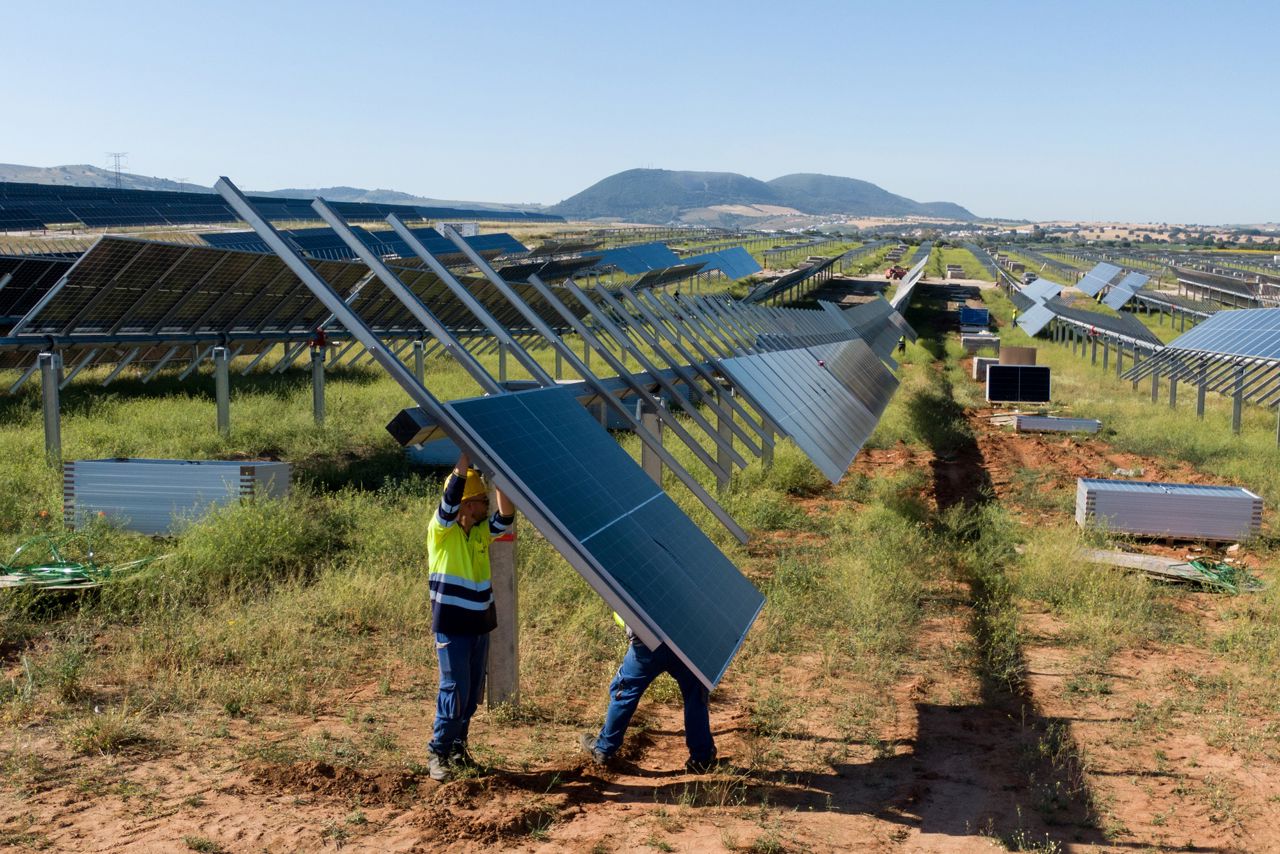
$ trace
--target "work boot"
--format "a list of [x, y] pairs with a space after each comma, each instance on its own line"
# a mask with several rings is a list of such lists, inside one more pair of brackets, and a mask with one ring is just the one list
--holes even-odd
[[449, 756], [449, 761], [452, 766], [470, 769], [477, 769], [481, 767], [470, 753], [465, 742], [456, 743]]
[[596, 745], [596, 737], [590, 733], [581, 733], [579, 741], [579, 746], [581, 750], [589, 755], [593, 764], [602, 767], [608, 767], [611, 763], [611, 756], [598, 749]]
[[691, 758], [686, 762], [685, 767], [686, 771], [690, 773], [699, 775], [711, 773], [719, 768], [719, 762], [714, 753], [711, 757], [705, 760], [696, 760]]
[[433, 780], [442, 783], [448, 782], [452, 776], [452, 771], [451, 764], [448, 758], [429, 750], [428, 753], [428, 767], [429, 777]]

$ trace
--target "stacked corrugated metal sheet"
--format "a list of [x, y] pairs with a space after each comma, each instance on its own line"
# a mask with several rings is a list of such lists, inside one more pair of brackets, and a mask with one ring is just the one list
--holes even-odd
[[64, 464], [64, 519], [67, 525], [77, 528], [100, 516], [126, 529], [146, 534], [164, 534], [173, 533], [218, 506], [245, 499], [284, 497], [289, 491], [291, 466], [287, 463], [259, 461], [108, 459], [71, 461]]
[[1238, 541], [1256, 535], [1261, 529], [1262, 499], [1248, 490], [1235, 487], [1080, 478], [1077, 485], [1076, 519], [1081, 526], [1103, 527], [1114, 532], [1195, 540]]
[[1097, 433], [1101, 426], [1100, 421], [1092, 419], [1072, 418], [1053, 416], [1027, 415], [1016, 415], [1014, 421], [1015, 430], [1019, 432], [1074, 432]]
[[991, 365], [1000, 364], [1000, 359], [996, 357], [987, 357], [975, 356], [973, 360], [972, 377], [976, 380], [985, 384], [987, 377], [987, 370]]

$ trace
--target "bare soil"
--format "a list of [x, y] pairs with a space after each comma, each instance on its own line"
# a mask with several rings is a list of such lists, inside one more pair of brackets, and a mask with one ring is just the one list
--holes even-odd
[[[985, 684], [973, 666], [975, 617], [971, 590], [942, 579], [929, 591], [925, 617], [907, 667], [873, 709], [852, 709], [847, 699], [865, 687], [851, 674], [829, 671], [817, 654], [793, 657], [771, 679], [799, 703], [785, 732], [762, 735], [749, 718], [753, 678], [733, 670], [713, 699], [713, 729], [726, 767], [706, 777], [685, 774], [681, 713], [678, 703], [645, 701], [618, 768], [600, 772], [575, 753], [576, 734], [603, 711], [604, 696], [588, 698], [558, 721], [502, 722], [482, 710], [472, 733], [478, 755], [501, 755], [500, 767], [441, 786], [420, 769], [431, 721], [434, 672], [406, 663], [388, 691], [376, 677], [328, 700], [329, 715], [159, 716], [145, 741], [113, 755], [75, 756], [39, 723], [0, 734], [0, 849], [108, 852], [459, 851], [880, 851], [1103, 850], [1280, 851], [1280, 722], [1263, 709], [1239, 708], [1236, 716], [1201, 718], [1186, 711], [1189, 694], [1219, 709], [1213, 658], [1196, 645], [1179, 641], [1119, 653], [1098, 673], [1081, 664], [1054, 617], [1032, 602], [1021, 606], [1031, 641], [1022, 651], [1028, 677], [1015, 689]], [[1150, 478], [1213, 482], [1188, 466], [1119, 452], [1102, 440], [1013, 434], [977, 412], [972, 415], [975, 444], [944, 460], [907, 445], [861, 453], [853, 469], [869, 476], [926, 470], [922, 497], [943, 507], [988, 491], [1030, 523], [1062, 524], [1065, 510], [1053, 504], [1077, 477], [1140, 469]], [[337, 745], [373, 726], [391, 735], [404, 752], [346, 762], [302, 758], [272, 747], [298, 741]], [[1203, 634], [1221, 629], [1212, 594], [1188, 593], [1185, 607]], [[847, 500], [834, 491], [805, 501], [812, 514]], [[786, 544], [776, 535], [755, 541], [753, 555], [767, 555]]]

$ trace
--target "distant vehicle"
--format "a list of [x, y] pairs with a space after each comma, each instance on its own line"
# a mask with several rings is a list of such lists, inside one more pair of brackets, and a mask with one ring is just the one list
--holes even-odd
[[885, 275], [886, 279], [895, 280], [900, 280], [904, 278], [908, 271], [907, 268], [898, 265], [894, 265], [886, 270]]
[[1036, 273], [1028, 271], [1023, 273], [1022, 278], [1022, 285], [1029, 285], [1038, 279], [1038, 275]]

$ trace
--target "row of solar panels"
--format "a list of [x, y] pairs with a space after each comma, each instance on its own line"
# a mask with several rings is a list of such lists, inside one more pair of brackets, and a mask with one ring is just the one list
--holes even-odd
[[[0, 230], [31, 230], [62, 223], [80, 223], [87, 227], [174, 225], [238, 221], [238, 217], [217, 195], [204, 193], [61, 186], [15, 182], [0, 182]], [[456, 219], [537, 222], [564, 222], [564, 217], [534, 212], [352, 202], [334, 202], [333, 207], [349, 219], [380, 220], [393, 213], [404, 219]], [[259, 195], [253, 199], [265, 216], [273, 220], [308, 220], [317, 218], [308, 200]]]
[[[406, 369], [373, 330], [373, 319], [361, 307], [345, 305], [340, 289], [292, 248], [225, 178], [217, 187], [282, 260], [412, 396], [422, 417], [435, 424], [486, 468], [533, 524], [650, 647], [665, 643], [710, 688], [719, 682], [763, 605], [763, 597], [734, 565], [582, 407], [579, 394], [556, 383], [535, 361], [528, 366], [537, 389], [508, 392], [476, 366], [486, 396], [451, 402], [439, 400]], [[620, 289], [615, 297], [598, 285], [590, 297], [569, 282], [567, 291], [584, 305], [601, 338], [584, 326], [574, 329], [642, 400], [655, 404], [645, 382], [669, 387], [666, 370], [679, 374], [689, 394], [724, 417], [747, 449], [763, 455], [775, 428], [788, 432], [830, 477], [840, 478], [889, 401], [898, 381], [850, 325], [828, 311], [777, 310], [705, 297], [684, 298]], [[605, 401], [614, 405], [645, 443], [739, 540], [747, 536], [638, 419], [633, 419], [603, 383], [548, 327], [538, 331]], [[428, 305], [414, 297], [401, 272], [370, 261], [376, 283], [425, 321], [432, 319]], [[692, 407], [683, 411], [729, 459], [745, 464], [733, 441]], [[472, 250], [468, 258], [521, 315], [532, 307]], [[714, 472], [720, 463], [659, 405], [655, 413]], [[628, 373], [614, 350], [619, 348], [643, 367], [644, 379]], [[519, 357], [524, 349], [498, 324], [489, 327]], [[552, 308], [561, 299], [532, 278], [529, 285]], [[723, 394], [722, 380], [732, 382], [736, 395]], [[445, 232], [462, 251], [462, 240]]]
[[[310, 257], [334, 260], [350, 260], [356, 258], [355, 252], [327, 227], [281, 231], [293, 247]], [[392, 256], [402, 258], [412, 257], [413, 253], [403, 239], [392, 230], [372, 231], [357, 226], [352, 229], [363, 244], [382, 257]], [[216, 232], [200, 234], [201, 239], [210, 245], [220, 248], [252, 252], [270, 252], [268, 246], [252, 231], [238, 232]], [[529, 249], [509, 234], [495, 233], [466, 238], [469, 245], [481, 252], [496, 252], [503, 255], [525, 254]], [[456, 263], [461, 257], [453, 245], [434, 228], [424, 227], [411, 229], [414, 236], [432, 252], [441, 256], [446, 264]]]
[[[1028, 335], [1034, 337], [1055, 319], [1084, 329], [1089, 332], [1151, 349], [1159, 349], [1162, 345], [1161, 340], [1136, 318], [1128, 314], [1112, 315], [1078, 308], [1061, 299], [1062, 287], [1043, 279], [1037, 280], [1019, 289], [1011, 289], [1010, 296], [1019, 313], [1015, 323]], [[1086, 273], [1077, 286], [1091, 295], [1096, 295], [1121, 272], [1119, 268], [1109, 264], [1101, 263]], [[1132, 291], [1122, 291], [1131, 295]]]

